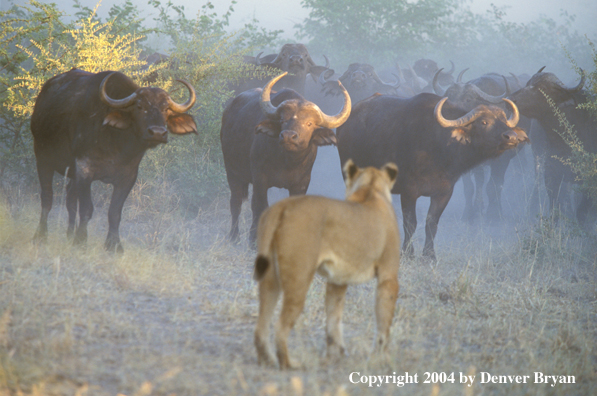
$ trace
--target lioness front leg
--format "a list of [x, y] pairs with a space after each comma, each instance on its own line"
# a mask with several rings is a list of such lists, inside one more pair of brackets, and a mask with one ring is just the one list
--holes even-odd
[[378, 277], [378, 283], [376, 297], [376, 309], [377, 331], [377, 337], [375, 343], [374, 351], [378, 352], [382, 352], [386, 350], [388, 345], [390, 329], [394, 313], [399, 287], [396, 273], [393, 277], [385, 278]]
[[325, 303], [326, 307], [327, 327], [327, 355], [328, 359], [335, 359], [345, 354], [345, 350], [342, 332], [342, 317], [347, 287], [347, 285], [338, 285], [327, 282]]

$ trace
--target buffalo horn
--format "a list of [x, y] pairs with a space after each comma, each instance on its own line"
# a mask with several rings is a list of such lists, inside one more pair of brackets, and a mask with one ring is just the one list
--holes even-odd
[[540, 73], [544, 70], [546, 66], [541, 67], [539, 70], [538, 70], [536, 74]]
[[565, 88], [569, 91], [572, 92], [580, 91], [583, 87], [585, 82], [585, 74], [583, 70], [581, 69], [580, 68], [581, 79], [578, 85], [574, 87], [568, 88], [570, 87]]
[[124, 108], [129, 106], [134, 103], [137, 96], [137, 92], [134, 92], [126, 98], [120, 99], [113, 99], [108, 96], [105, 90], [105, 86], [108, 80], [114, 73], [114, 72], [106, 76], [103, 80], [100, 85], [100, 99], [106, 104], [111, 107], [116, 108]]
[[437, 103], [434, 111], [434, 115], [438, 123], [443, 127], [447, 128], [451, 128], [463, 126], [468, 125], [481, 115], [481, 111], [477, 108], [472, 110], [463, 116], [455, 120], [451, 120], [445, 119], [441, 113], [443, 105], [448, 99], [446, 96]]
[[513, 128], [518, 124], [519, 120], [519, 112], [517, 106], [510, 100], [505, 98], [501, 99], [511, 106], [513, 112], [511, 116], [507, 121], [506, 124], [509, 128]]
[[338, 83], [342, 90], [345, 99], [343, 107], [340, 112], [333, 116], [328, 115], [319, 110], [323, 121], [319, 124], [322, 127], [331, 129], [336, 128], [343, 124], [348, 118], [351, 112], [351, 102], [350, 95], [339, 80]]
[[444, 96], [445, 92], [446, 91], [443, 91], [439, 85], [438, 80], [438, 78], [443, 69], [444, 68], [440, 68], [435, 74], [432, 81], [432, 85], [434, 90], [436, 94], [440, 96]]
[[276, 115], [277, 107], [273, 106], [271, 103], [270, 95], [272, 87], [282, 78], [288, 74], [288, 72], [284, 72], [276, 77], [270, 80], [264, 87], [262, 91], [261, 97], [260, 106], [264, 114], [269, 117], [275, 117]]
[[181, 83], [186, 86], [189, 91], [190, 96], [188, 100], [183, 104], [179, 104], [175, 102], [168, 96], [169, 105], [170, 109], [176, 112], [180, 113], [184, 113], [192, 108], [195, 103], [196, 99], [196, 94], [194, 88], [190, 84], [183, 80], [177, 78], [176, 82], [177, 81]]
[[457, 78], [457, 79], [456, 83], [460, 83], [462, 82], [462, 78], [464, 74], [468, 69], [469, 71], [469, 68], [466, 68], [462, 70], [459, 74]]

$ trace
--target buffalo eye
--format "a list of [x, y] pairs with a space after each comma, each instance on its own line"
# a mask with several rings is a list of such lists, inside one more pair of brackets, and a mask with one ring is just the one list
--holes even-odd
[[307, 126], [310, 127], [312, 126], [312, 123], [311, 122], [307, 122]]
[[489, 123], [485, 120], [482, 120], [481, 123], [481, 124], [485, 126]]

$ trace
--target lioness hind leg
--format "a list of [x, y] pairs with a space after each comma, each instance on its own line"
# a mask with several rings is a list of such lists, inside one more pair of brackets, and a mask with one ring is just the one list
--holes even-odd
[[281, 369], [288, 369], [297, 367], [291, 363], [288, 352], [287, 343], [288, 336], [296, 321], [303, 309], [308, 289], [313, 278], [312, 274], [307, 280], [303, 279], [297, 279], [290, 285], [284, 285], [284, 292], [282, 309], [276, 329], [276, 334], [275, 338], [276, 344], [276, 350], [279, 363]]
[[347, 287], [347, 285], [338, 285], [327, 282], [325, 303], [326, 307], [327, 327], [327, 357], [333, 359], [345, 354], [345, 350], [342, 332], [342, 317]]
[[377, 331], [377, 336], [374, 351], [385, 351], [388, 345], [390, 328], [394, 314], [399, 287], [397, 277], [393, 277], [384, 279], [378, 277], [378, 283], [376, 297], [376, 309]]
[[259, 298], [260, 302], [259, 309], [259, 314], [254, 338], [254, 342], [257, 352], [259, 364], [273, 365], [275, 360], [270, 353], [268, 348], [269, 328], [270, 322], [277, 303], [280, 292], [280, 287], [276, 278], [273, 266], [271, 266], [259, 284]]

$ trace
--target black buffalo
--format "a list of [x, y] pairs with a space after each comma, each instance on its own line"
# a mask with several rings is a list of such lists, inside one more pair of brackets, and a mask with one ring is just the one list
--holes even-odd
[[261, 214], [268, 207], [267, 190], [271, 187], [287, 188], [291, 195], [305, 194], [310, 182], [311, 172], [317, 153], [318, 146], [336, 144], [336, 138], [333, 129], [345, 122], [351, 112], [351, 102], [348, 93], [344, 90], [345, 101], [342, 110], [335, 116], [326, 115], [313, 103], [304, 99], [301, 95], [292, 90], [284, 89], [270, 96], [272, 86], [287, 74], [283, 73], [269, 82], [263, 89], [249, 90], [237, 96], [225, 109], [222, 117], [221, 142], [228, 183], [231, 191], [230, 206], [232, 218], [230, 238], [235, 241], [239, 239], [239, 229], [238, 220], [241, 209], [242, 201], [248, 197], [248, 185], [253, 184], [253, 194], [251, 202], [253, 218], [249, 240], [255, 241], [257, 223]]
[[[197, 133], [195, 121], [186, 113], [195, 103], [195, 92], [191, 85], [179, 79], [189, 90], [190, 99], [182, 105], [174, 102], [166, 91], [158, 88], [140, 87], [123, 73], [107, 71], [95, 74], [75, 69], [49, 79], [44, 85], [36, 101], [31, 121], [37, 167], [41, 188], [41, 216], [35, 239], [44, 241], [47, 236], [47, 220], [53, 201], [52, 182], [55, 171], [70, 178], [67, 188], [66, 205], [69, 217], [67, 235], [74, 236], [75, 243], [84, 243], [87, 238], [87, 224], [92, 215], [91, 183], [96, 180], [111, 184], [114, 188], [108, 214], [109, 231], [105, 243], [106, 249], [122, 251], [119, 234], [119, 227], [123, 205], [136, 180], [139, 164], [146, 150], [167, 142], [169, 132], [176, 134]], [[75, 231], [77, 207], [79, 211], [79, 223]]]
[[[585, 77], [583, 72], [580, 82], [575, 87], [567, 87], [552, 73], [544, 72], [542, 68], [527, 81], [527, 85], [510, 96], [511, 100], [516, 103], [523, 115], [537, 120], [545, 132], [546, 140], [546, 150], [544, 176], [545, 184], [552, 209], [558, 208], [560, 201], [559, 197], [563, 182], [575, 182], [575, 177], [570, 167], [562, 163], [560, 159], [568, 159], [571, 154], [571, 149], [565, 142], [557, 131], [563, 131], [560, 122], [553, 109], [548, 103], [547, 96], [551, 99], [573, 127], [585, 150], [590, 153], [597, 153], [597, 133], [595, 133], [595, 120], [587, 110], [577, 106], [588, 101], [587, 93], [583, 89]], [[579, 223], [586, 223], [587, 213], [593, 204], [587, 194], [583, 193], [576, 214]]]
[[[448, 97], [449, 102], [467, 111], [471, 110], [480, 104], [504, 106], [503, 99], [522, 86], [518, 77], [514, 75], [508, 77], [495, 73], [488, 73], [467, 82], [462, 82], [462, 77], [468, 69], [464, 69], [458, 76], [456, 81], [444, 91], [438, 84], [441, 68], [436, 74], [432, 82], [435, 91], [438, 95]], [[490, 178], [486, 187], [488, 202], [486, 216], [489, 221], [496, 221], [502, 218], [503, 214], [501, 202], [501, 198], [506, 172], [511, 160], [517, 155], [518, 150], [509, 150], [499, 157], [489, 160], [486, 164], [490, 170]], [[477, 218], [484, 209], [483, 191], [485, 176], [484, 164], [464, 174], [462, 178], [463, 182], [465, 199], [465, 206], [462, 219], [470, 222]], [[526, 131], [530, 130], [531, 120], [522, 116], [518, 126]], [[472, 181], [471, 173], [474, 177], [475, 182]]]
[[[338, 79], [349, 93], [352, 103], [356, 103], [376, 93], [387, 94], [398, 94], [399, 82], [388, 83], [383, 81], [377, 74], [373, 65], [362, 63], [351, 63], [348, 68]], [[326, 94], [338, 95], [343, 94], [335, 80], [329, 79], [326, 74], [334, 71], [332, 69], [320, 74], [319, 81]]]
[[416, 201], [421, 196], [432, 197], [425, 228], [426, 236], [423, 255], [435, 260], [434, 242], [439, 219], [450, 199], [454, 185], [462, 174], [485, 160], [494, 157], [528, 139], [525, 132], [515, 127], [520, 117], [515, 105], [508, 101], [514, 112], [508, 120], [502, 108], [482, 105], [468, 112], [447, 103], [445, 99], [433, 94], [423, 93], [408, 99], [379, 95], [363, 101], [356, 105], [348, 121], [337, 130], [339, 152], [342, 164], [351, 159], [359, 166], [379, 166], [391, 161], [399, 166], [399, 176], [391, 193], [400, 194], [405, 234], [403, 249], [408, 257], [415, 253], [411, 241], [416, 225]]
[[[266, 55], [263, 58], [259, 55], [255, 57], [244, 56], [244, 62], [253, 65], [258, 69], [273, 69], [280, 72], [288, 72], [288, 74], [278, 82], [274, 88], [278, 90], [284, 88], [292, 89], [304, 96], [307, 75], [311, 75], [315, 82], [320, 74], [328, 68], [329, 64], [326, 57], [326, 66], [321, 66], [316, 64], [310, 55], [305, 45], [301, 44], [284, 44], [279, 53]], [[265, 79], [256, 78], [246, 81], [244, 81], [233, 89], [238, 94], [250, 89], [261, 87], [268, 81]]]

